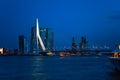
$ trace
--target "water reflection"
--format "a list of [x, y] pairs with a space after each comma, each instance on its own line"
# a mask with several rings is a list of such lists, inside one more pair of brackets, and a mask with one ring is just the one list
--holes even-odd
[[0, 80], [120, 80], [120, 72], [115, 72], [117, 71], [112, 70], [112, 65], [109, 60], [105, 57], [63, 57], [65, 58], [57, 57], [47, 57], [35, 56], [31, 56], [27, 57], [26, 55], [25, 57], [19, 56], [21, 57], [18, 56], [14, 57], [1, 57], [0, 60]]
[[120, 80], [120, 71], [112, 70], [114, 71], [112, 71], [108, 73], [109, 77], [109, 80]]
[[32, 58], [31, 65], [31, 70], [30, 68], [31, 72], [31, 80], [46, 80], [46, 74], [44, 72], [44, 68], [45, 64], [44, 66], [45, 63], [43, 58], [45, 57], [36, 56]]

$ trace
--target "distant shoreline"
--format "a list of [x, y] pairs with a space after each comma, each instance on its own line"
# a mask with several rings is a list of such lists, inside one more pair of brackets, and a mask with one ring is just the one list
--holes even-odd
[[[81, 56], [79, 57], [84, 56], [109, 56], [109, 57], [114, 55], [112, 53], [108, 54], [91, 54], [87, 53], [79, 54], [81, 53], [77, 54], [71, 54], [68, 56], [60, 56], [59, 54], [53, 55], [52, 56], [67, 57], [76, 56]], [[51, 56], [49, 55], [34, 54], [3, 54], [5, 55], [0, 55], [1, 56]]]

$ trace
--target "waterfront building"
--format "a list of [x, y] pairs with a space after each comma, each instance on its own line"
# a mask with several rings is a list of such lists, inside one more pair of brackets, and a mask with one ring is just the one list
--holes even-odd
[[86, 50], [87, 48], [88, 42], [86, 38], [87, 37], [81, 37], [81, 41], [79, 46], [80, 48], [80, 50]]
[[33, 52], [37, 51], [37, 40], [36, 35], [36, 31], [35, 27], [32, 27], [31, 29], [31, 33], [30, 46], [30, 52], [35, 53]]
[[4, 48], [0, 48], [0, 54], [3, 54], [4, 52]]
[[20, 54], [28, 53], [28, 43], [27, 39], [23, 36], [25, 35], [20, 35], [19, 38], [19, 50]]
[[73, 53], [77, 53], [78, 50], [76, 42], [76, 38], [74, 36], [72, 39], [72, 51]]
[[54, 36], [52, 30], [49, 28], [40, 28], [40, 35], [42, 39], [44, 44], [47, 51], [52, 51], [54, 46], [54, 37], [53, 39]]
[[10, 55], [10, 50], [4, 48], [0, 48], [0, 55]]
[[52, 51], [54, 46], [54, 36], [53, 31], [49, 28], [41, 28], [40, 26], [40, 29], [38, 25], [37, 27], [38, 23], [37, 21], [36, 26], [33, 26], [31, 29], [31, 33], [30, 46], [30, 52], [35, 53], [39, 51], [39, 52], [46, 51]]

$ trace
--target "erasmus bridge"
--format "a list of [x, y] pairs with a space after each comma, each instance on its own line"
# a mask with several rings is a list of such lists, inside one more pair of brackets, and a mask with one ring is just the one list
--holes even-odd
[[46, 50], [45, 46], [42, 39], [40, 35], [40, 31], [39, 26], [38, 18], [36, 19], [36, 23], [35, 30], [36, 28], [35, 33], [35, 39], [36, 37], [35, 41], [36, 45], [35, 44], [36, 47], [36, 51], [34, 52], [38, 54], [40, 52], [39, 47], [41, 47], [42, 51], [45, 52]]
[[[35, 42], [36, 43], [35, 46], [36, 46], [35, 53], [38, 53], [36, 54], [41, 53], [47, 53], [48, 50], [47, 49], [45, 46], [45, 45], [42, 39], [39, 27], [38, 17], [36, 20], [35, 33], [35, 39], [36, 37]], [[100, 50], [102, 49], [96, 49], [90, 50], [92, 49], [86, 49], [88, 50], [83, 51], [85, 50], [81, 51], [77, 51], [80, 52], [112, 52], [114, 50], [109, 49], [105, 50], [107, 49]], [[63, 52], [67, 50], [65, 50], [52, 50], [52, 52]], [[71, 48], [70, 50], [67, 51], [72, 52]], [[41, 51], [40, 49], [41, 46]]]
[[41, 46], [43, 51], [47, 51], [46, 50], [45, 46], [40, 35], [39, 28], [38, 17], [36, 20], [36, 36], [37, 40], [36, 38], [37, 42], [37, 49], [40, 43]]
[[31, 54], [35, 54], [46, 53], [53, 50], [54, 44], [54, 35], [53, 31], [49, 28], [40, 27], [39, 25], [38, 18], [37, 18], [35, 22], [35, 27], [34, 25], [31, 29], [31, 33], [30, 48], [30, 52]]

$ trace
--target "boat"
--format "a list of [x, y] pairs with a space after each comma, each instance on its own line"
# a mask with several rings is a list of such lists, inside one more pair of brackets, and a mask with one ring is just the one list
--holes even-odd
[[68, 52], [60, 52], [59, 55], [61, 57], [69, 57], [70, 55], [70, 53]]
[[109, 57], [110, 61], [114, 66], [116, 70], [120, 71], [120, 46], [119, 44], [119, 49], [116, 50], [112, 53], [114, 54], [113, 57]]
[[55, 53], [49, 52], [46, 54], [49, 56], [55, 56]]
[[116, 70], [120, 71], [120, 58], [116, 58], [113, 57], [109, 58], [111, 62], [114, 66]]
[[64, 57], [65, 56], [64, 52], [60, 52], [59, 55], [60, 57]]

